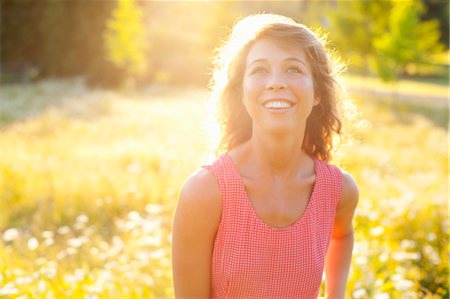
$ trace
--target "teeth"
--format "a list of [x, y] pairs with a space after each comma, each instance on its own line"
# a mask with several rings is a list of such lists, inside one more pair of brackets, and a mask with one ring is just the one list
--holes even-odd
[[264, 104], [265, 109], [266, 108], [288, 108], [292, 106], [292, 104], [286, 101], [270, 101]]

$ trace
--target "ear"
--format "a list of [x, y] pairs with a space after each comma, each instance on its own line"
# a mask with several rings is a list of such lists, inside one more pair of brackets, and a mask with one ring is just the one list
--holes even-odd
[[319, 104], [320, 102], [320, 98], [317, 96], [315, 96], [314, 99], [313, 106], [315, 106]]

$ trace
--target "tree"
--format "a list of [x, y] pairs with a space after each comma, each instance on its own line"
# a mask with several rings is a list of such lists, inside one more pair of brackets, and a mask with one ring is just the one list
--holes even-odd
[[112, 13], [111, 18], [107, 21], [104, 36], [104, 40], [107, 59], [111, 61], [115, 66], [124, 71], [126, 78], [133, 81], [137, 78], [142, 77], [148, 70], [147, 50], [149, 46], [146, 37], [146, 33], [142, 18], [142, 12], [136, 4], [135, 0], [118, 0], [116, 9]]
[[391, 1], [356, 1], [338, 0], [335, 5], [331, 6], [329, 17], [330, 25], [328, 29], [330, 32], [330, 39], [334, 42], [341, 53], [352, 69], [364, 72], [370, 71], [369, 59], [376, 54], [372, 44], [375, 37], [379, 36], [384, 32], [388, 26], [388, 20], [385, 13], [390, 11], [391, 5]]
[[420, 3], [412, 1], [399, 1], [394, 3], [389, 19], [389, 26], [386, 32], [373, 40], [373, 46], [377, 54], [373, 60], [373, 65], [376, 72], [383, 80], [388, 81], [394, 80], [400, 75], [406, 73], [406, 66], [411, 63], [426, 62], [430, 55], [438, 52], [443, 49], [439, 43], [440, 34], [438, 20], [420, 21], [420, 13], [423, 12], [423, 7]]

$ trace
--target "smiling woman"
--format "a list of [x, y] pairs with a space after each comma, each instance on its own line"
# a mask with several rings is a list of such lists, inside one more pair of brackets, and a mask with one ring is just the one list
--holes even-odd
[[306, 27], [280, 15], [259, 14], [247, 17], [236, 24], [229, 38], [219, 50], [215, 65], [212, 95], [220, 104], [222, 131], [221, 149], [224, 153], [212, 164], [205, 166], [190, 177], [183, 187], [175, 216], [173, 236], [173, 266], [175, 294], [180, 298], [317, 298], [325, 268], [327, 298], [344, 298], [353, 245], [353, 217], [358, 199], [358, 189], [352, 177], [329, 163], [331, 152], [333, 135], [340, 132], [341, 124], [337, 111], [338, 87], [335, 80], [337, 70], [325, 48], [323, 40]]
[[272, 38], [262, 38], [254, 43], [248, 52], [243, 82], [243, 103], [250, 117], [254, 120], [253, 135], [260, 129], [277, 130], [279, 134], [285, 134], [289, 135], [295, 132], [301, 140], [304, 134], [306, 121], [313, 107], [319, 103], [318, 98], [314, 96], [314, 87], [311, 69], [306, 59], [304, 51], [296, 47], [283, 44]]

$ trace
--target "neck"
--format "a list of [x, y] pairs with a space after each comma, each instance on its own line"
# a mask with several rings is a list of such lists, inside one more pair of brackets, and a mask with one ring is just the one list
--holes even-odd
[[253, 132], [253, 135], [249, 142], [249, 148], [253, 155], [260, 165], [273, 175], [290, 176], [296, 173], [299, 165], [304, 163], [307, 158], [307, 154], [302, 149], [303, 139], [304, 133], [294, 136], [290, 134], [278, 136], [264, 134], [260, 136], [257, 132]]

